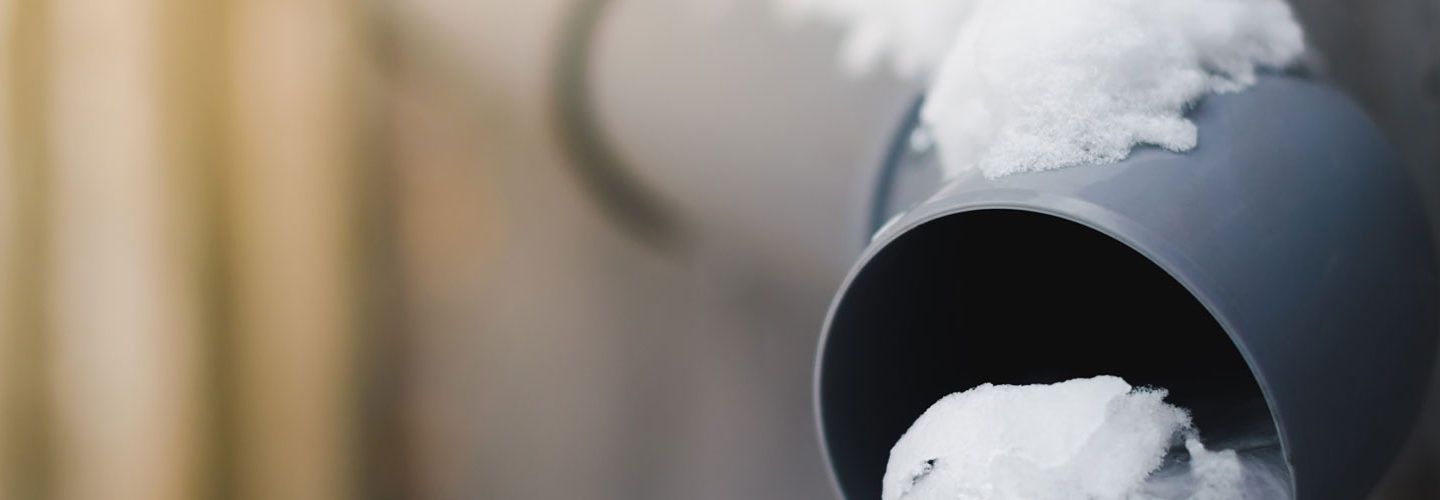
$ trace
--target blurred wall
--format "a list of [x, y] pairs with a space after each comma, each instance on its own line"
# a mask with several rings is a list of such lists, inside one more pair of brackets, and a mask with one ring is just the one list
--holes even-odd
[[373, 224], [359, 216], [369, 201], [368, 96], [364, 10], [341, 1], [22, 0], [0, 3], [0, 127], [3, 227], [0, 385], [6, 410], [0, 414], [0, 497], [13, 499], [354, 498], [362, 492], [361, 466], [365, 459], [358, 360], [376, 312], [363, 308], [377, 270], [361, 267], [376, 247], [361, 239]]

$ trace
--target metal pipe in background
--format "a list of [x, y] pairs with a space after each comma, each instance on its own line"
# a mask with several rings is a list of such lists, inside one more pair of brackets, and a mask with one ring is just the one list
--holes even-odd
[[[882, 75], [861, 79], [846, 79], [835, 67], [838, 31], [825, 26], [785, 22], [770, 2], [733, 2], [723, 11], [710, 12], [695, 8], [697, 3], [666, 0], [583, 0], [575, 5], [563, 47], [585, 62], [556, 72], [561, 130], [592, 193], [638, 235], [646, 236], [648, 213], [662, 213], [670, 233], [719, 245], [786, 271], [786, 279], [832, 284], [848, 267], [869, 234], [864, 225], [869, 207], [855, 201], [869, 199], [890, 138], [917, 92], [913, 86]], [[644, 188], [620, 190], [603, 188], [615, 185]], [[626, 206], [649, 207], [645, 210], [625, 210]]]

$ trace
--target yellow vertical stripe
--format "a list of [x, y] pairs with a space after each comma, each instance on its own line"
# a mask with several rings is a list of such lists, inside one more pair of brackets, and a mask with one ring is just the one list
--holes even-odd
[[336, 500], [352, 497], [350, 481], [355, 390], [351, 385], [354, 333], [350, 243], [354, 241], [352, 213], [356, 115], [351, 98], [359, 79], [353, 18], [349, 2], [322, 0], [253, 0], [234, 4], [233, 47], [237, 161], [227, 178], [234, 213], [235, 345], [237, 353], [237, 432], [245, 437], [237, 444], [237, 487], [241, 498], [280, 500]]
[[193, 308], [201, 331], [191, 345], [198, 367], [191, 388], [200, 408], [193, 424], [199, 437], [191, 449], [201, 457], [190, 468], [196, 487], [193, 498], [234, 500], [234, 443], [242, 438], [234, 434], [233, 364], [230, 294], [227, 210], [222, 174], [232, 166], [230, 67], [228, 44], [229, 0], [160, 0], [160, 41], [163, 155], [180, 168], [171, 170], [176, 203], [187, 208], [176, 218], [188, 252], [195, 260], [185, 263], [185, 286], [195, 293], [184, 305]]
[[0, 78], [3, 82], [5, 132], [3, 173], [7, 179], [5, 223], [7, 236], [0, 251], [0, 287], [4, 288], [5, 305], [0, 317], [0, 381], [7, 407], [0, 421], [0, 498], [21, 500], [49, 499], [52, 473], [50, 382], [45, 373], [49, 329], [42, 311], [47, 288], [45, 266], [48, 261], [46, 214], [47, 119], [45, 105], [48, 88], [49, 47], [48, 38], [49, 4], [40, 1], [7, 0], [3, 25], [3, 53], [0, 57]]
[[378, 173], [362, 156], [371, 105], [358, 100], [363, 75], [358, 6], [339, 0], [0, 0], [0, 500], [344, 499], [357, 497], [360, 412], [358, 360], [361, 319], [385, 316], [357, 310], [363, 283], [379, 282], [361, 272], [360, 259], [375, 257], [358, 216]]
[[52, 94], [49, 102], [51, 159], [49, 202], [52, 254], [48, 317], [53, 328], [51, 367], [56, 413], [57, 498], [68, 500], [180, 500], [193, 496], [199, 407], [196, 389], [200, 333], [195, 290], [190, 280], [196, 258], [188, 216], [193, 211], [177, 182], [184, 167], [166, 152], [160, 35], [161, 12], [157, 0], [54, 0], [51, 20]]
[[18, 158], [13, 149], [13, 108], [10, 104], [14, 80], [8, 77], [14, 70], [12, 52], [15, 45], [12, 37], [15, 5], [14, 0], [0, 0], [0, 500], [18, 498], [14, 473], [19, 422], [15, 413], [17, 409], [18, 378], [10, 359], [18, 349], [17, 291], [12, 283], [19, 267], [17, 236], [21, 222], [18, 186], [19, 176]]

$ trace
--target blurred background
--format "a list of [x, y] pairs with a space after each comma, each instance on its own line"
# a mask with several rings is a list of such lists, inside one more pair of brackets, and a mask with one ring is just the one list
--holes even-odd
[[[833, 499], [811, 421], [810, 376], [818, 331], [830, 298], [865, 241], [870, 187], [891, 137], [918, 90], [882, 75], [852, 80], [834, 70], [839, 32], [784, 17], [763, 0], [0, 0], [0, 499], [671, 499]], [[1297, 0], [1294, 4], [1328, 77], [1363, 103], [1400, 149], [1434, 216], [1440, 211], [1440, 0]], [[1440, 390], [1434, 389], [1421, 425], [1373, 499], [1440, 499]]]

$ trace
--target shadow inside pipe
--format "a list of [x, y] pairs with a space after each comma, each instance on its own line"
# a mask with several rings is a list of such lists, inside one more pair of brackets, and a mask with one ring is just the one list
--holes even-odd
[[852, 282], [836, 308], [822, 355], [819, 388], [822, 433], [842, 492], [850, 499], [878, 498], [890, 448], [921, 413], [942, 396], [983, 384], [1037, 384], [1105, 374], [1121, 376], [1133, 385], [1169, 389], [1168, 402], [1190, 410], [1203, 439], [1213, 449], [1278, 444], [1275, 428], [1261, 391], [1239, 351], [1202, 304], [1165, 271], [1128, 246], [1094, 229], [1054, 216], [1018, 210], [982, 210], [951, 215], [927, 223], [899, 237], [869, 261]]

